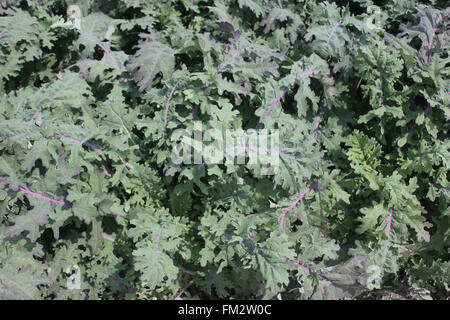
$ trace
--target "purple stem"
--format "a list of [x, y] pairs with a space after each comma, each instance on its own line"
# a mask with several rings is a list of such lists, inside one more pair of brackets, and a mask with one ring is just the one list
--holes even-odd
[[434, 28], [433, 26], [432, 29], [430, 40], [428, 46], [428, 50], [426, 60], [426, 65], [428, 65], [428, 63], [431, 51], [432, 46], [432, 42], [435, 34], [435, 28], [439, 23], [441, 19], [441, 15], [439, 15], [439, 17]]
[[109, 212], [111, 213], [108, 213], [108, 215], [117, 216], [118, 217], [122, 217], [122, 216], [113, 212]]
[[[417, 126], [416, 122], [414, 122], [414, 123], [407, 132], [406, 136], [407, 135], [409, 135]], [[427, 109], [424, 110], [424, 115], [425, 115], [431, 111], [431, 106], [428, 106]]]
[[272, 110], [275, 106], [287, 92], [290, 89], [286, 88], [288, 89], [283, 90], [281, 94], [275, 99], [267, 111], [262, 117], [260, 121], [264, 120], [264, 118], [268, 116], [271, 112]]
[[[423, 244], [412, 249], [407, 251], [409, 253], [416, 251], [421, 248], [425, 246], [427, 243], [426, 243], [424, 244]], [[430, 241], [429, 243], [431, 243]]]
[[[260, 121], [257, 125], [257, 129], [258, 129], [262, 126], [260, 124], [262, 120], [270, 114], [272, 110], [285, 94], [288, 92], [289, 88], [284, 89], [282, 92], [274, 101], [271, 105], [266, 113], [261, 117]], [[308, 76], [317, 71], [313, 69], [303, 73], [299, 78], [298, 76], [298, 80], [300, 80], [305, 77]], [[291, 86], [293, 86], [295, 83], [296, 78], [295, 80], [291, 82]]]
[[317, 130], [318, 129], [322, 114], [323, 114], [323, 111], [321, 111], [317, 117], [317, 121], [313, 134], [314, 138], [315, 137]]
[[407, 251], [406, 253], [411, 253], [420, 249], [421, 248], [430, 244], [437, 240], [439, 237], [434, 238], [436, 239], [431, 239], [430, 241], [426, 242], [423, 244], [413, 248], [413, 249]]
[[114, 66], [116, 70], [120, 70], [120, 68], [118, 64], [115, 59], [111, 53], [106, 47], [99, 43], [97, 43], [100, 47], [101, 49], [105, 51], [105, 52], [111, 60], [112, 61]]
[[293, 263], [298, 267], [307, 271], [309, 271], [311, 270], [307, 267], [302, 265], [295, 261]]
[[407, 134], [408, 136], [417, 126], [417, 125], [415, 122], [408, 131]]
[[301, 194], [299, 198], [290, 205], [278, 218], [278, 220], [279, 220], [285, 216], [285, 214], [295, 207], [296, 204], [308, 193], [317, 187], [318, 185], [316, 182], [313, 186], [306, 191]]
[[[46, 200], [50, 202], [56, 203], [62, 205], [66, 205], [64, 204], [70, 205], [70, 203], [67, 203], [61, 200], [53, 199], [42, 195], [20, 187], [19, 186], [19, 190], [32, 196], [40, 198]], [[0, 177], [0, 182], [7, 183], [7, 181], [1, 178]]]
[[41, 112], [42, 108], [41, 106], [34, 114], [30, 120], [28, 121], [31, 122], [32, 122], [39, 113]]
[[28, 190], [20, 187], [19, 190], [23, 192], [39, 198], [62, 205], [66, 204], [64, 201], [50, 198], [34, 192]]
[[68, 86], [65, 87], [54, 94], [49, 100], [51, 102], [53, 102], [54, 99], [59, 96], [62, 92], [68, 88], [70, 87]]
[[92, 32], [95, 26], [97, 20], [96, 18], [93, 22], [89, 31], [89, 34], [92, 34]]
[[314, 130], [313, 135], [315, 138], [316, 132], [317, 130], [320, 122], [321, 116], [319, 116], [321, 115], [317, 116], [317, 121], [316, 126]]
[[36, 7], [39, 8], [40, 7], [39, 2], [38, 0], [35, 0]]
[[[56, 97], [60, 95], [60, 93], [61, 93], [69, 87], [68, 85], [67, 87], [65, 87], [54, 94], [49, 100], [50, 102], [54, 102], [53, 101]], [[30, 120], [28, 121], [31, 122], [32, 122], [42, 110], [42, 107], [40, 107], [34, 114]]]
[[119, 291], [123, 291], [122, 290], [119, 284], [113, 277], [101, 272], [98, 272], [104, 276], [108, 277], [109, 281], [110, 279], [112, 283], [116, 286]]
[[387, 236], [388, 242], [386, 244], [386, 250], [387, 250], [389, 242], [389, 238], [390, 236], [392, 223], [393, 213], [393, 206], [390, 211], [389, 224], [388, 228], [388, 232]]
[[333, 264], [339, 257], [339, 252], [344, 248], [342, 247], [336, 252], [337, 256], [334, 260], [333, 258], [329, 263], [328, 262], [326, 267], [332, 266], [330, 265]]
[[169, 95], [168, 101], [167, 101], [165, 110], [164, 121], [164, 127], [166, 127], [167, 123], [167, 115], [171, 100], [175, 90], [177, 86], [181, 80], [181, 78], [174, 86], [171, 91]]
[[247, 242], [247, 241], [244, 240], [243, 243], [244, 245], [253, 250], [255, 250], [255, 248], [252, 244]]
[[[313, 271], [309, 268], [295, 261], [292, 261], [296, 266], [309, 272], [313, 273], [318, 276], [322, 278], [324, 278], [318, 273]], [[254, 249], [255, 249], [255, 247], [244, 240], [243, 243], [243, 244], [249, 248]], [[224, 235], [231, 239], [232, 237], [230, 234], [226, 233]], [[286, 261], [288, 260], [287, 257], [282, 258]]]
[[81, 143], [81, 141], [76, 139], [70, 138], [65, 136], [61, 136], [61, 138], [67, 140], [78, 143]]
[[0, 32], [0, 38], [9, 28], [9, 26], [7, 27]]
[[[219, 66], [217, 71], [219, 72], [223, 70], [227, 65], [225, 62], [222, 62], [220, 66]], [[237, 52], [233, 54], [232, 59], [236, 58], [239, 53]]]
[[341, 23], [342, 22], [338, 22], [334, 27], [331, 32], [328, 38], [327, 45], [328, 45], [333, 35]]
[[393, 206], [390, 211], [389, 223], [388, 232], [388, 236], [387, 234], [388, 238], [389, 238], [391, 230], [392, 223], [393, 213]]
[[0, 142], [8, 138], [9, 139], [17, 138], [18, 137], [26, 135], [23, 133], [21, 134], [16, 134], [10, 137], [6, 137], [0, 138]]
[[84, 145], [88, 146], [92, 148], [100, 151], [103, 152], [103, 149], [99, 147], [88, 142], [83, 142], [83, 143], [79, 140], [72, 138], [64, 136], [61, 135], [62, 140], [63, 139], [77, 143], [80, 143]]
[[[292, 261], [294, 265], [295, 264], [298, 267], [302, 269], [312, 273], [322, 278], [324, 278], [317, 272], [313, 271], [309, 268], [295, 261]], [[285, 256], [284, 259], [284, 260], [288, 260]]]
[[114, 242], [114, 239], [110, 237], [107, 235], [103, 234], [102, 237], [104, 239], [108, 240], [112, 242]]
[[[307, 76], [308, 76], [318, 71], [316, 70], [312, 69], [310, 70], [306, 72], [305, 72], [298, 77], [298, 80], [300, 80]], [[295, 84], [295, 80], [290, 84], [293, 85]]]
[[[449, 92], [445, 92], [444, 95], [446, 95], [450, 94], [450, 90]], [[437, 100], [438, 102], [442, 100], [441, 99], [440, 96]]]
[[84, 142], [83, 144], [92, 148], [100, 151], [103, 152], [103, 149], [88, 142]]
[[[181, 297], [181, 294], [193, 284], [191, 283], [188, 284], [188, 285], [184, 287], [181, 291], [174, 299], [175, 300], [176, 300]], [[193, 0], [192, 1], [193, 3]]]
[[[115, 69], [120, 71], [120, 68], [117, 62], [110, 51], [109, 51], [107, 47], [102, 45], [101, 43], [97, 43], [97, 44], [101, 49], [105, 51], [105, 52], [113, 63]], [[131, 93], [131, 94], [133, 101], [134, 106], [137, 107], [138, 104], [135, 96]], [[130, 86], [127, 79], [124, 77], [123, 76], [123, 81], [129, 86]], [[91, 26], [91, 28], [90, 32], [92, 32], [93, 29], [96, 21], [95, 20]]]
[[[243, 243], [247, 248], [252, 249], [254, 250], [255, 248], [253, 245], [244, 240], [243, 239]], [[232, 239], [232, 236], [230, 234], [226, 233], [225, 232], [225, 236], [226, 236], [230, 239]]]
[[160, 226], [159, 232], [157, 238], [157, 250], [159, 250], [159, 245], [161, 233], [163, 228], [161, 227]]

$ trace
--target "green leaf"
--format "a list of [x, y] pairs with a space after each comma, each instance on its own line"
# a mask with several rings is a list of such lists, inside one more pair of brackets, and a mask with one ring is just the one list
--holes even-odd
[[178, 275], [178, 268], [175, 267], [171, 258], [166, 254], [158, 250], [148, 242], [147, 246], [143, 246], [132, 252], [136, 259], [135, 268], [136, 271], [142, 272], [141, 279], [149, 285], [150, 289], [154, 289], [158, 286], [160, 286], [164, 283], [166, 285], [176, 279]]
[[252, 264], [257, 267], [267, 286], [271, 290], [280, 290], [280, 286], [289, 284], [289, 270], [292, 269], [291, 262], [286, 261], [285, 258], [291, 260], [295, 258], [295, 253], [289, 246], [289, 244], [284, 236], [280, 238], [270, 238], [259, 248], [254, 252], [254, 256], [252, 259]]
[[11, 218], [11, 222], [13, 222], [13, 225], [5, 230], [5, 235], [10, 236], [14, 236], [19, 234], [25, 231], [29, 231], [27, 236], [31, 242], [35, 242], [41, 235], [40, 227], [45, 225], [49, 222], [48, 217], [50, 211], [52, 210], [49, 202], [41, 199], [31, 198], [30, 196], [30, 201], [33, 205], [33, 209], [29, 210], [26, 214], [14, 216]]
[[159, 42], [150, 41], [140, 43], [138, 47], [139, 49], [133, 56], [128, 63], [127, 68], [135, 71], [135, 78], [139, 85], [140, 91], [151, 89], [154, 79], [158, 73], [162, 72], [164, 80], [169, 78], [173, 73], [175, 65], [175, 50], [166, 45]]

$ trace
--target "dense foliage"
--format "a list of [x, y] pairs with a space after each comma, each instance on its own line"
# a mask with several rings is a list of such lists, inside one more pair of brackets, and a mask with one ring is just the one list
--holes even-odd
[[[387, 0], [318, 1], [216, 0], [9, 1], [0, 0], [0, 299], [359, 299], [363, 298], [448, 299], [449, 287], [449, 140], [449, 61], [448, 45], [450, 9], [445, 1]], [[170, 155], [180, 142], [171, 135], [179, 128], [193, 134], [199, 121], [203, 129], [278, 129], [283, 157], [273, 175], [262, 175], [263, 164], [175, 164]], [[73, 282], [77, 275], [81, 280], [79, 289]], [[197, 141], [200, 149], [208, 143]]]

